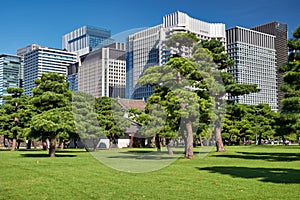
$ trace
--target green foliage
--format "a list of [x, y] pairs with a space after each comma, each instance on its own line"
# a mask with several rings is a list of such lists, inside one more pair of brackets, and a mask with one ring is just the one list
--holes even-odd
[[117, 139], [121, 136], [125, 135], [125, 132], [126, 128], [130, 126], [130, 121], [123, 117], [125, 112], [122, 108], [120, 104], [118, 103], [117, 99], [106, 97], [98, 97], [100, 98], [96, 98], [95, 105], [97, 116], [97, 118], [101, 128], [101, 134], [105, 135], [106, 137], [110, 139], [111, 142]]
[[[95, 98], [91, 95], [81, 92], [77, 92], [72, 94], [72, 111], [73, 111], [76, 130], [80, 138], [83, 142], [85, 146], [85, 147], [89, 152], [89, 141], [93, 141], [93, 144], [100, 139], [101, 135], [104, 136], [104, 134], [102, 134], [100, 126], [98, 121], [96, 112], [95, 107]], [[93, 146], [94, 150], [96, 149], [96, 146]]]
[[225, 48], [222, 44], [222, 42], [218, 40], [213, 39], [211, 40], [202, 40], [200, 43], [200, 44], [203, 48], [208, 50], [212, 53], [213, 61], [218, 65], [218, 69], [225, 69], [229, 67], [234, 65], [234, 61], [230, 59], [226, 53], [225, 52]]
[[285, 93], [284, 99], [282, 101], [282, 109], [279, 117], [277, 121], [278, 125], [276, 134], [284, 137], [288, 137], [291, 135], [300, 135], [300, 52], [299, 54], [300, 46], [300, 26], [293, 33], [294, 39], [289, 40], [288, 45], [290, 50], [289, 61], [285, 66], [281, 66], [280, 70], [285, 73], [283, 77], [284, 83], [281, 88]]
[[59, 138], [60, 134], [64, 135], [64, 133], [71, 133], [75, 132], [74, 127], [73, 121], [69, 119], [73, 119], [73, 116], [71, 111], [64, 108], [55, 108], [47, 111], [45, 111], [40, 114], [36, 115], [32, 118], [32, 122], [31, 126], [34, 131], [36, 132], [40, 132], [44, 134], [49, 137], [54, 134], [57, 138], [58, 136]]
[[[139, 80], [139, 84], [143, 85], [148, 84], [153, 86], [154, 94], [147, 100], [147, 107], [149, 108], [154, 105], [156, 115], [152, 121], [154, 124], [151, 129], [147, 128], [147, 132], [152, 132], [152, 136], [157, 134], [161, 137], [169, 137], [168, 132], [179, 132], [183, 138], [190, 138], [198, 134], [210, 134], [211, 125], [215, 120], [218, 113], [212, 113], [215, 109], [214, 105], [217, 97], [219, 99], [225, 94], [225, 89], [222, 85], [220, 73], [215, 70], [218, 66], [213, 62], [214, 54], [207, 48], [202, 48], [202, 45], [196, 44], [197, 41], [191, 39], [184, 33], [179, 34], [175, 34], [166, 42], [175, 49], [179, 49], [183, 48], [188, 54], [183, 51], [178, 51], [176, 55], [170, 58], [168, 62], [163, 67], [159, 66], [151, 67], [145, 71], [143, 77]], [[221, 52], [225, 48], [221, 46], [219, 49], [215, 48], [214, 51], [219, 53], [219, 60], [225, 58]], [[148, 109], [149, 113], [155, 111]], [[158, 130], [159, 124], [162, 128]], [[199, 124], [199, 119], [203, 120]], [[173, 138], [177, 135], [173, 133]]]
[[190, 57], [192, 52], [192, 48], [199, 40], [195, 34], [193, 33], [187, 32], [185, 33], [178, 33], [171, 35], [171, 37], [166, 41], [166, 45], [169, 49], [173, 55], [173, 57]]
[[224, 133], [223, 137], [229, 140], [231, 140], [238, 137], [243, 138], [250, 139], [254, 140], [257, 135], [260, 138], [273, 138], [275, 131], [275, 120], [277, 116], [277, 113], [271, 109], [268, 105], [264, 104], [254, 105], [238, 104], [234, 104], [232, 103], [227, 105], [227, 111], [226, 116], [224, 122], [223, 131]]
[[12, 95], [3, 97], [4, 102], [0, 109], [0, 134], [8, 136], [8, 138], [13, 139], [24, 141], [26, 136], [27, 136], [31, 118], [32, 115], [31, 111], [31, 107], [29, 103], [30, 97], [22, 94], [23, 89], [19, 88], [7, 88], [7, 92]]
[[73, 136], [77, 137], [76, 136], [74, 121], [71, 104], [71, 92], [68, 87], [68, 83], [65, 81], [65, 77], [56, 73], [46, 73], [48, 74], [43, 74], [41, 78], [36, 80], [37, 87], [32, 89], [33, 95], [31, 101], [35, 115], [32, 119], [31, 124], [31, 136], [35, 137], [35, 138], [39, 137], [44, 139], [47, 138], [51, 139], [51, 143], [49, 151], [49, 156], [54, 156], [55, 152], [56, 140], [61, 138], [68, 139]]

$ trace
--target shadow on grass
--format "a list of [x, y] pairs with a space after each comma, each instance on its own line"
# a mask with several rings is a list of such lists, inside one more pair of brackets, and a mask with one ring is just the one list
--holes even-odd
[[[167, 152], [161, 152], [149, 151], [145, 150], [139, 151], [129, 150], [131, 151], [122, 152], [118, 152], [119, 155], [108, 156], [107, 158], [110, 158], [127, 159], [150, 160], [167, 160], [174, 159], [174, 157], [170, 155], [169, 156]], [[174, 153], [175, 155], [175, 152]]]
[[[46, 157], [50, 157], [49, 156], [47, 153], [37, 153], [33, 154], [31, 153], [27, 153], [25, 154], [21, 154], [22, 157], [38, 158]], [[59, 157], [76, 157], [76, 155], [70, 154], [57, 154], [54, 156]]]
[[170, 160], [175, 158], [173, 157], [164, 157], [160, 156], [148, 155], [121, 155], [119, 156], [109, 156], [106, 158], [112, 158], [116, 159], [114, 158], [121, 159], [130, 159], [145, 160]]
[[20, 149], [15, 151], [26, 152], [37, 152], [46, 151], [42, 149]]
[[[154, 151], [140, 150], [142, 151], [136, 150], [138, 151], [132, 150], [128, 150], [130, 151], [123, 152], [121, 153], [128, 154], [144, 154], [148, 155], [146, 154], [161, 155], [168, 155], [168, 152], [167, 151], [163, 151], [159, 152], [158, 151]], [[182, 151], [173, 151], [173, 154], [180, 155], [185, 153]], [[194, 152], [194, 154], [200, 153], [198, 152]]]
[[218, 157], [234, 158], [243, 159], [258, 160], [275, 161], [277, 162], [280, 161], [284, 162], [289, 161], [299, 161], [300, 159], [300, 153], [278, 153], [274, 152], [270, 153], [262, 152], [263, 153], [257, 152], [238, 152], [237, 151], [238, 155], [228, 155], [224, 154], [216, 155], [213, 156]]
[[[173, 152], [173, 155], [169, 155], [167, 151], [163, 151], [159, 152], [151, 150], [130, 150], [117, 152], [111, 151], [115, 155], [109, 155], [105, 154], [103, 155], [107, 158], [117, 159], [115, 158], [121, 159], [125, 159], [152, 160], [171, 160], [176, 159], [180, 157], [184, 157], [185, 153], [183, 151], [179, 151], [175, 149]], [[194, 150], [194, 155], [198, 155], [200, 153], [195, 151]], [[98, 151], [95, 153], [99, 153], [100, 156], [103, 151], [102, 149], [102, 151]], [[204, 154], [209, 153], [211, 152], [201, 152], [201, 154]], [[111, 150], [104, 150], [109, 153], [110, 153], [110, 151]]]
[[247, 178], [245, 179], [254, 178], [258, 178], [263, 182], [267, 182], [289, 184], [299, 184], [300, 182], [300, 170], [293, 169], [275, 168], [256, 168], [240, 167], [228, 166], [224, 167], [220, 166], [216, 166], [214, 167], [198, 168], [196, 169], [209, 171], [212, 173], [217, 173], [222, 174], [229, 175], [234, 178]]
[[2, 148], [0, 148], [0, 151], [12, 151], [10, 149]]

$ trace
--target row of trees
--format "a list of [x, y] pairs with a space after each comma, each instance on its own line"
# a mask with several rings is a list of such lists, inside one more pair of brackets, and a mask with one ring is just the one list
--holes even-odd
[[277, 132], [284, 136], [288, 136], [292, 135], [294, 137], [300, 136], [300, 25], [293, 33], [293, 39], [288, 40], [288, 45], [290, 53], [289, 54], [288, 63], [280, 68], [280, 71], [285, 74], [283, 77], [284, 83], [281, 88], [285, 93], [284, 98], [282, 102], [282, 110], [279, 117], [278, 122]]
[[289, 58], [289, 63], [281, 67], [280, 71], [285, 72], [284, 79], [285, 84], [282, 86], [282, 90], [286, 92], [283, 102], [283, 107], [282, 112], [278, 113], [272, 111], [270, 107], [264, 104], [254, 105], [249, 105], [237, 104], [232, 101], [228, 101], [224, 105], [225, 93], [232, 97], [241, 95], [245, 95], [259, 91], [256, 85], [238, 84], [234, 81], [234, 77], [225, 70], [234, 65], [233, 61], [229, 59], [221, 42], [217, 40], [203, 41], [199, 42], [195, 35], [188, 33], [173, 34], [166, 44], [174, 55], [163, 67], [159, 66], [150, 67], [139, 80], [139, 85], [152, 85], [154, 92], [147, 101], [146, 114], [149, 114], [148, 121], [143, 121], [144, 124], [153, 123], [146, 131], [155, 133], [156, 138], [165, 138], [167, 142], [171, 139], [179, 135], [184, 139], [186, 146], [185, 157], [189, 158], [193, 157], [193, 138], [198, 137], [201, 143], [201, 138], [210, 139], [216, 142], [217, 151], [225, 151], [223, 144], [224, 138], [230, 142], [235, 138], [245, 138], [252, 141], [258, 137], [258, 144], [261, 144], [263, 137], [268, 139], [281, 136], [284, 141], [287, 138], [293, 140], [297, 140], [300, 123], [299, 119], [300, 112], [299, 73], [300, 26], [294, 33], [294, 39], [290, 40], [288, 44], [291, 52]]
[[[170, 143], [172, 139], [180, 137], [184, 140], [185, 148], [185, 158], [193, 158], [193, 146], [195, 139], [199, 139], [201, 146], [203, 140], [215, 143], [218, 151], [225, 151], [223, 143], [224, 138], [230, 141], [236, 138], [254, 139], [255, 135], [260, 138], [269, 138], [280, 136], [284, 139], [288, 136], [297, 137], [299, 129], [300, 97], [299, 88], [299, 51], [300, 47], [299, 43], [300, 27], [294, 33], [295, 39], [289, 41], [290, 52], [289, 63], [280, 69], [285, 72], [283, 89], [286, 93], [283, 103], [283, 109], [281, 113], [276, 113], [267, 105], [243, 105], [228, 101], [226, 95], [233, 97], [260, 91], [256, 85], [237, 84], [231, 74], [226, 72], [226, 69], [235, 64], [225, 52], [224, 46], [219, 40], [199, 41], [192, 33], [180, 33], [172, 35], [166, 44], [173, 55], [164, 66], [156, 66], [148, 68], [139, 80], [139, 85], [152, 85], [154, 93], [148, 98], [145, 113], [134, 109], [124, 111], [115, 99], [104, 97], [96, 99], [90, 95], [80, 93], [72, 93], [69, 89], [64, 77], [54, 73], [44, 74], [40, 79], [36, 80], [37, 87], [33, 89], [33, 96], [29, 97], [22, 94], [22, 89], [7, 89], [11, 96], [3, 97], [5, 101], [0, 110], [0, 123], [1, 133], [12, 140], [12, 151], [16, 148], [18, 139], [27, 137], [44, 141], [50, 140], [49, 156], [54, 157], [58, 140], [62, 145], [68, 139], [81, 137], [83, 142], [87, 141], [92, 142], [95, 150], [97, 141], [101, 135], [108, 137], [111, 142], [115, 139], [124, 134], [126, 127], [130, 126], [132, 121], [142, 126], [138, 133], [146, 137], [154, 137], [159, 151], [161, 138], [165, 139], [169, 153], [172, 154]], [[124, 112], [130, 112], [129, 119], [124, 118]]]
[[[123, 116], [122, 110], [116, 99], [112, 99], [105, 97], [96, 99], [90, 95], [82, 93], [73, 93], [69, 90], [69, 86], [64, 76], [54, 73], [43, 74], [41, 78], [35, 81], [37, 86], [31, 90], [34, 92], [32, 97], [23, 94], [23, 89], [16, 89], [10, 88], [6, 91], [13, 95], [2, 97], [5, 101], [0, 110], [0, 126], [1, 134], [4, 135], [4, 139], [12, 140], [11, 150], [15, 150], [25, 138], [42, 141], [45, 149], [47, 149], [47, 141], [50, 141], [49, 155], [54, 158], [58, 140], [62, 148], [65, 142], [71, 138], [77, 139], [80, 137], [83, 141], [88, 140], [92, 140], [98, 138], [102, 135], [108, 137], [111, 141], [123, 134], [126, 126], [127, 120], [117, 116]], [[110, 109], [112, 105], [114, 105], [114, 109]]]
[[[217, 147], [217, 152], [225, 151], [221, 134], [224, 117], [227, 109], [226, 118], [227, 126], [224, 126], [223, 130], [228, 132], [232, 135], [242, 131], [237, 125], [229, 125], [233, 118], [240, 119], [234, 111], [236, 105], [231, 102], [231, 106], [226, 106], [226, 94], [233, 97], [259, 91], [256, 85], [238, 84], [234, 81], [234, 77], [230, 73], [226, 72], [227, 68], [233, 66], [234, 62], [227, 55], [221, 41], [216, 40], [204, 41], [199, 41], [192, 33], [179, 33], [171, 36], [166, 44], [173, 55], [164, 66], [157, 66], [151, 67], [145, 71], [143, 76], [139, 80], [139, 84], [143, 85], [147, 84], [153, 86], [154, 94], [148, 98], [146, 113], [152, 114], [154, 108], [156, 111], [153, 121], [164, 122], [159, 131], [156, 124], [152, 126], [154, 130], [148, 130], [156, 133], [156, 137], [163, 137], [168, 141], [179, 134], [184, 140], [186, 145], [185, 158], [193, 158], [193, 145], [195, 136], [199, 138], [201, 143], [202, 138], [215, 142]], [[267, 125], [271, 127], [271, 121], [264, 120]], [[273, 112], [265, 106], [261, 105], [268, 112]], [[270, 116], [263, 116], [264, 119]], [[163, 121], [161, 117], [166, 117]]]

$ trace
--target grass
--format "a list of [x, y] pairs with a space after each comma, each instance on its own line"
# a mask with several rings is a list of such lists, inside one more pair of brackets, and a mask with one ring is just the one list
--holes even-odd
[[[143, 167], [150, 165], [153, 160], [157, 162], [165, 162], [167, 156], [163, 154], [158, 156], [146, 149], [130, 149], [116, 152], [100, 151], [95, 155], [79, 150], [67, 150], [57, 153], [57, 157], [52, 159], [47, 157], [47, 151], [17, 151], [13, 152], [0, 150], [0, 199], [122, 199], [252, 199], [300, 199], [300, 146], [233, 146], [227, 148], [227, 152], [223, 153], [212, 152], [203, 158], [199, 158], [198, 153], [193, 160], [181, 159], [175, 159], [164, 167], [147, 173], [132, 173], [124, 172], [131, 166], [127, 163], [133, 163], [131, 168], [136, 168], [139, 164]], [[126, 170], [119, 171], [107, 166], [112, 164], [102, 163], [106, 159], [113, 159], [113, 165]], [[122, 157], [119, 155], [127, 155]]]

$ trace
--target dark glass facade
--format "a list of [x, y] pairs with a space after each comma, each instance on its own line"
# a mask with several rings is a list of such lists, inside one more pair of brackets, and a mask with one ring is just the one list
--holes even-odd
[[[275, 37], [275, 46], [276, 54], [277, 70], [282, 65], [287, 63], [288, 61], [288, 49], [287, 45], [288, 37], [288, 28], [287, 24], [282, 23], [278, 22], [272, 22], [270, 23], [269, 23], [252, 28], [254, 30], [265, 33], [276, 36]], [[277, 93], [278, 105], [278, 109], [281, 110], [282, 106], [281, 102], [283, 98], [284, 94], [281, 90], [280, 88], [283, 83], [283, 79], [282, 78], [283, 74], [277, 71]]]
[[[0, 55], [0, 96], [5, 96], [10, 95], [6, 92], [7, 88], [18, 88], [22, 86], [23, 77], [21, 76], [23, 75], [22, 68], [22, 61], [20, 57], [12, 55]], [[0, 105], [4, 102], [0, 99]]]

